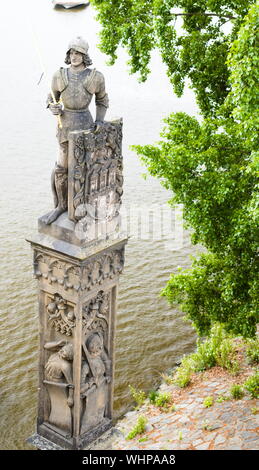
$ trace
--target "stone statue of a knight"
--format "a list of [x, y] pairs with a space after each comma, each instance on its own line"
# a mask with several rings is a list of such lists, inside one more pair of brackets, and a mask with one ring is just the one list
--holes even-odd
[[[59, 121], [57, 136], [59, 143], [59, 153], [56, 165], [51, 178], [55, 209], [46, 215], [45, 220], [45, 224], [50, 224], [59, 217], [59, 215], [67, 210], [68, 158], [68, 137], [70, 132], [76, 130], [85, 130], [94, 126], [97, 130], [102, 125], [108, 106], [108, 96], [105, 89], [105, 81], [103, 75], [95, 69], [88, 67], [93, 63], [89, 57], [88, 53], [89, 45], [82, 37], [78, 37], [70, 42], [66, 55], [65, 63], [70, 66], [65, 68], [61, 67], [54, 75], [52, 81], [52, 91], [48, 98], [47, 105], [51, 112], [58, 117]], [[95, 94], [96, 112], [95, 123], [88, 108], [92, 99]]]

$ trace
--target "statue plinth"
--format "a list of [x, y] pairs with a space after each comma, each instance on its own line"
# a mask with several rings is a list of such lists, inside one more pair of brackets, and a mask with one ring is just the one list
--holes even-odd
[[71, 132], [69, 143], [68, 189], [68, 211], [59, 216], [57, 220], [48, 225], [44, 216], [39, 219], [38, 234], [30, 240], [34, 253], [34, 274], [38, 281], [40, 333], [39, 389], [37, 433], [30, 441], [41, 449], [41, 442], [51, 442], [52, 448], [71, 449], [81, 449], [96, 439], [112, 426], [113, 383], [114, 371], [114, 347], [116, 304], [119, 276], [124, 267], [124, 252], [127, 238], [121, 234], [119, 210], [122, 192], [122, 157], [121, 152], [122, 120], [106, 123], [97, 134], [91, 130]]

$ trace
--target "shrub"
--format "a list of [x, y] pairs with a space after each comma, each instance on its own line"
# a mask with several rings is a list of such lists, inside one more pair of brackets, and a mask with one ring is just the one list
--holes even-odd
[[175, 409], [173, 405], [170, 407], [169, 406], [171, 399], [171, 395], [168, 393], [163, 393], [156, 391], [152, 390], [149, 394], [148, 397], [150, 402], [154, 405], [160, 408], [166, 408], [166, 411], [174, 411], [174, 409]]
[[244, 384], [245, 389], [250, 393], [253, 398], [259, 398], [259, 372], [256, 372], [255, 374], [248, 378]]
[[140, 390], [137, 389], [130, 385], [129, 384], [130, 393], [137, 405], [137, 407], [139, 407], [143, 405], [146, 399], [146, 395], [144, 391]]
[[180, 366], [177, 370], [174, 376], [174, 383], [181, 387], [186, 387], [190, 382], [192, 373], [205, 370], [217, 365], [227, 369], [233, 373], [237, 373], [239, 370], [239, 364], [236, 358], [236, 354], [233, 342], [231, 337], [224, 329], [223, 325], [217, 323], [212, 326], [210, 336], [205, 341], [197, 340], [197, 351], [194, 353], [184, 357]]
[[220, 366], [230, 371], [231, 372], [237, 373], [239, 369], [239, 365], [237, 360], [235, 358], [236, 355], [233, 343], [230, 338], [225, 338], [219, 346], [217, 351], [216, 354], [216, 363]]
[[219, 395], [219, 396], [216, 401], [218, 403], [222, 403], [224, 401], [230, 400], [230, 397], [225, 395]]
[[153, 404], [155, 404], [156, 399], [159, 394], [159, 392], [154, 390], [151, 390], [148, 395], [148, 397], [149, 401]]
[[184, 357], [181, 364], [177, 370], [174, 376], [174, 383], [180, 387], [183, 388], [187, 386], [190, 383], [191, 379], [191, 374], [193, 373], [194, 369], [192, 362], [192, 361], [188, 356]]
[[143, 416], [139, 416], [137, 423], [134, 428], [130, 431], [126, 438], [127, 439], [129, 440], [134, 438], [136, 436], [144, 433], [146, 428], [147, 420], [147, 418]]
[[237, 384], [233, 384], [230, 390], [230, 392], [231, 396], [235, 399], [241, 399], [244, 395], [244, 391], [243, 391], [241, 386]]
[[194, 362], [195, 367], [195, 371], [201, 371], [205, 370], [214, 366], [216, 362], [215, 359], [215, 354], [211, 347], [211, 343], [210, 340], [206, 340], [206, 341], [202, 343], [202, 341], [198, 339], [197, 346], [197, 352], [192, 355], [192, 359]]
[[259, 341], [257, 337], [256, 339], [252, 340], [252, 339], [247, 341], [246, 356], [248, 357], [249, 363], [259, 363]]
[[222, 325], [217, 322], [211, 329], [209, 337], [203, 342], [198, 338], [197, 345], [197, 353], [192, 354], [192, 358], [195, 364], [195, 370], [200, 371], [205, 370], [212, 367], [216, 365], [217, 360], [216, 359], [219, 349], [226, 339], [227, 335]]
[[171, 395], [168, 393], [158, 393], [158, 394], [155, 399], [155, 405], [159, 407], [165, 407], [169, 403], [171, 399]]
[[214, 401], [213, 397], [209, 396], [205, 398], [203, 402], [203, 405], [207, 408], [211, 407], [213, 405]]

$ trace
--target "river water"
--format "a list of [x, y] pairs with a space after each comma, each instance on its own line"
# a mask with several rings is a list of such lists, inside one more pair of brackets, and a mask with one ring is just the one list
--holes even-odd
[[[67, 45], [71, 39], [79, 34], [88, 40], [90, 47], [89, 52], [96, 68], [104, 73], [110, 100], [110, 108], [106, 116], [107, 120], [122, 116], [124, 120], [124, 135], [123, 148], [125, 177], [123, 203], [124, 222], [130, 237], [127, 247], [125, 269], [120, 282], [116, 342], [116, 368], [114, 402], [115, 417], [119, 417], [132, 404], [128, 384], [147, 391], [158, 385], [161, 380], [160, 374], [173, 367], [182, 355], [193, 350], [196, 338], [192, 327], [183, 320], [181, 312], [170, 307], [165, 299], [158, 295], [172, 272], [176, 272], [178, 266], [190, 266], [190, 254], [195, 253], [187, 233], [181, 230], [181, 221], [174, 211], [168, 210], [167, 201], [171, 195], [154, 179], [141, 177], [145, 170], [134, 153], [129, 149], [129, 145], [152, 143], [158, 140], [163, 118], [173, 111], [185, 111], [191, 114], [197, 113], [192, 93], [188, 90], [182, 99], [177, 99], [173, 94], [159, 57], [154, 53], [151, 65], [153, 71], [145, 84], [139, 84], [135, 76], [128, 76], [127, 55], [121, 49], [117, 63], [112, 68], [106, 65], [107, 58], [97, 49], [99, 26], [95, 19], [95, 13], [90, 7], [73, 10], [54, 9], [50, 0], [15, 0], [1, 4], [1, 23], [0, 34], [2, 49], [0, 82], [1, 86], [1, 169], [0, 173], [1, 201], [0, 219], [1, 233], [0, 253], [1, 257], [0, 343], [2, 358], [0, 372], [0, 449], [30, 449], [24, 440], [35, 431], [37, 403], [38, 333], [37, 286], [32, 274], [32, 252], [25, 240], [37, 228], [37, 218], [52, 207], [49, 178], [56, 157], [55, 118], [45, 109], [50, 77], [63, 63]], [[44, 67], [45, 73], [38, 85]]]

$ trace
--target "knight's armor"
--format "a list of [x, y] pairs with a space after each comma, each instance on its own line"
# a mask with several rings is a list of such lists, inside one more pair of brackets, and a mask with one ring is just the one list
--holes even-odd
[[[63, 107], [61, 118], [62, 128], [58, 128], [58, 139], [60, 143], [67, 141], [69, 132], [75, 130], [84, 130], [90, 128], [93, 123], [93, 118], [88, 108], [95, 93], [96, 113], [96, 118], [102, 120], [103, 108], [107, 109], [108, 105], [108, 96], [105, 90], [105, 83], [103, 75], [95, 69], [91, 69], [87, 68], [80, 72], [75, 73], [69, 68], [60, 68], [55, 74], [52, 81], [52, 90], [56, 101], [62, 100]], [[53, 102], [51, 94], [48, 98], [48, 105]]]
[[[85, 130], [90, 128], [93, 124], [93, 118], [88, 108], [92, 99], [95, 94], [96, 114], [96, 121], [102, 122], [108, 107], [108, 96], [105, 90], [105, 81], [103, 75], [95, 69], [91, 69], [87, 67], [81, 71], [75, 72], [70, 68], [64, 68], [62, 67], [54, 74], [51, 87], [53, 92], [48, 95], [47, 104], [48, 108], [53, 102], [53, 96], [57, 103], [62, 103], [62, 111], [60, 116], [61, 126], [59, 125], [57, 131], [57, 136], [60, 146], [60, 161], [53, 170], [51, 179], [55, 210], [47, 216], [46, 223], [51, 223], [63, 212], [67, 211], [67, 174], [68, 144], [69, 132], [76, 130]], [[73, 49], [85, 55], [91, 64], [90, 58], [87, 53], [89, 46], [80, 36], [69, 43], [67, 54]]]

